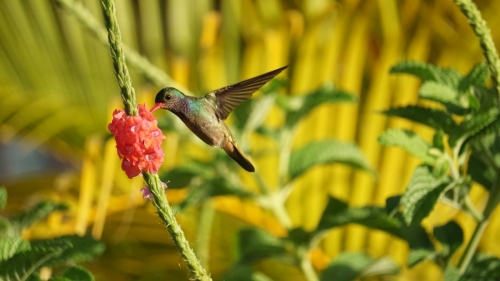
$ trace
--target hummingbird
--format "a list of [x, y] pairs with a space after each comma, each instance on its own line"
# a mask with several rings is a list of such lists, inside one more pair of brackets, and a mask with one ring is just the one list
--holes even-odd
[[172, 87], [163, 88], [157, 94], [155, 98], [155, 104], [151, 112], [159, 108], [165, 109], [173, 113], [181, 119], [184, 123], [194, 134], [208, 145], [221, 148], [244, 169], [249, 172], [254, 172], [255, 168], [247, 157], [241, 150], [228, 127], [224, 122], [233, 110], [244, 101], [251, 97], [253, 93], [289, 66], [285, 66], [260, 75], [213, 91], [202, 97], [197, 97], [187, 96], [177, 89]]

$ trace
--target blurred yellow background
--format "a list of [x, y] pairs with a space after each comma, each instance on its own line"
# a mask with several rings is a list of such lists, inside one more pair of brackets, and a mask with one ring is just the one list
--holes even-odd
[[[346, 201], [352, 206], [372, 204], [383, 206], [386, 198], [403, 192], [419, 160], [396, 148], [382, 148], [376, 140], [380, 133], [388, 127], [411, 128], [429, 141], [433, 130], [394, 118], [389, 118], [377, 113], [392, 106], [417, 103], [417, 93], [420, 81], [412, 77], [388, 74], [390, 67], [404, 59], [434, 63], [442, 67], [454, 67], [464, 74], [483, 59], [479, 45], [465, 18], [450, 0], [411, 0], [331, 1], [327, 0], [153, 1], [116, 0], [118, 17], [124, 42], [167, 73], [178, 83], [197, 95], [288, 64], [289, 68], [280, 77], [289, 78], [289, 95], [300, 95], [331, 81], [339, 88], [360, 96], [359, 104], [322, 105], [301, 123], [294, 146], [299, 146], [311, 141], [330, 138], [356, 142], [379, 174], [377, 178], [365, 172], [354, 172], [341, 164], [316, 167], [297, 180], [287, 205], [293, 226], [314, 229], [325, 206], [328, 193]], [[30, 238], [89, 232], [106, 243], [107, 251], [102, 257], [87, 265], [99, 280], [187, 280], [185, 265], [151, 206], [141, 198], [139, 190], [144, 184], [141, 178], [129, 180], [121, 170], [115, 147], [107, 129], [113, 109], [122, 107], [108, 48], [98, 40], [71, 14], [52, 1], [33, 0], [17, 1], [2, 0], [0, 4], [0, 182], [9, 191], [8, 212], [18, 211], [45, 197], [70, 205], [69, 213], [52, 215], [46, 222], [25, 233]], [[273, 216], [254, 203], [229, 196], [220, 196], [201, 207], [192, 207], [177, 216], [193, 248], [200, 242], [198, 235], [203, 216], [212, 215], [210, 252], [202, 259], [216, 281], [237, 257], [233, 244], [237, 230], [246, 225], [261, 226], [280, 236], [286, 233]], [[342, 251], [364, 251], [375, 257], [389, 256], [404, 268], [398, 280], [441, 280], [442, 274], [433, 263], [423, 263], [411, 269], [405, 267], [408, 251], [405, 243], [384, 233], [359, 226], [347, 226], [330, 232], [327, 237], [311, 255], [315, 267], [320, 271]], [[169, 132], [164, 146], [166, 170], [186, 161], [188, 156], [207, 157], [205, 145], [186, 136], [190, 133], [185, 130], [179, 134]], [[464, 228], [466, 239], [471, 237], [474, 220], [441, 203], [424, 222], [429, 229], [453, 218]], [[500, 0], [475, 0], [491, 30], [496, 44], [500, 44]], [[151, 107], [159, 87], [153, 84], [133, 65], [128, 63], [139, 100]], [[276, 280], [303, 280], [298, 270], [266, 260], [255, 266]], [[499, 257], [500, 213], [497, 209], [481, 243], [481, 249]], [[277, 155], [265, 157], [253, 157], [257, 170], [271, 188], [277, 185]], [[26, 168], [35, 151], [57, 165], [58, 169], [48, 169], [43, 161], [33, 171]], [[267, 140], [254, 134], [250, 140], [252, 149], [277, 149]], [[99, 0], [86, 0], [80, 2], [102, 23]], [[474, 186], [471, 197], [480, 209], [485, 202], [485, 193], [481, 187]], [[171, 203], [179, 203], [185, 195], [184, 190], [168, 190], [167, 194]], [[273, 110], [265, 122], [280, 126], [283, 116]], [[256, 189], [254, 179], [242, 171], [241, 176], [251, 190]], [[161, 111], [157, 117], [169, 114]]]

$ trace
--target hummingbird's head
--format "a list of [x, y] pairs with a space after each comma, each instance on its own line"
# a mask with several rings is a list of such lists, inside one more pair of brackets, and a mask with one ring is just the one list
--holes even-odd
[[175, 111], [175, 109], [180, 107], [184, 103], [185, 95], [177, 89], [172, 87], [164, 88], [157, 93], [155, 100], [155, 106], [151, 110], [151, 112], [159, 108], [166, 109], [166, 110]]

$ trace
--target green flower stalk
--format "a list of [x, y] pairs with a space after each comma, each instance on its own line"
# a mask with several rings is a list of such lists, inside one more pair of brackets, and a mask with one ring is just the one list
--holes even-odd
[[103, 0], [101, 3], [102, 5], [104, 20], [108, 33], [108, 39], [110, 46], [110, 50], [113, 62], [114, 71], [117, 78], [121, 93], [122, 100], [125, 107], [125, 111], [127, 115], [137, 115], [137, 108], [135, 91], [132, 85], [131, 78], [126, 63], [121, 40], [121, 34], [117, 23], [115, 7], [113, 1], [107, 0]]
[[[492, 38], [491, 32], [476, 6], [471, 0], [453, 0], [459, 7], [464, 15], [467, 17], [469, 24], [478, 38], [482, 50], [490, 71], [491, 78], [493, 82], [493, 86], [497, 99], [500, 100], [500, 59]], [[500, 176], [497, 174], [494, 186], [491, 187], [488, 201], [484, 210], [483, 211], [481, 220], [479, 221], [469, 242], [464, 253], [459, 262], [458, 267], [460, 275], [464, 274], [469, 266], [476, 251], [480, 241], [489, 222], [490, 217], [494, 210], [500, 202]]]
[[[211, 280], [190, 246], [180, 226], [176, 220], [172, 209], [169, 204], [165, 195], [163, 185], [157, 174], [148, 171], [142, 168], [142, 174], [148, 186], [153, 204], [156, 209], [158, 214], [170, 233], [182, 256], [186, 261], [192, 277], [195, 280]], [[121, 40], [121, 36], [116, 17], [115, 5], [112, 0], [102, 0], [101, 3], [106, 27], [108, 31], [108, 37], [113, 64], [118, 83], [120, 88], [122, 100], [124, 104], [126, 116], [137, 116], [134, 118], [143, 118], [138, 116], [138, 112], [135, 93], [126, 63]], [[148, 150], [148, 146], [140, 149]], [[135, 147], [130, 148], [134, 151]], [[133, 176], [132, 172], [129, 176]]]
[[489, 67], [490, 73], [493, 83], [494, 90], [499, 100], [500, 100], [500, 60], [491, 35], [491, 32], [476, 6], [471, 0], [451, 0], [458, 5], [463, 14], [467, 17], [469, 24], [478, 38], [485, 58]]

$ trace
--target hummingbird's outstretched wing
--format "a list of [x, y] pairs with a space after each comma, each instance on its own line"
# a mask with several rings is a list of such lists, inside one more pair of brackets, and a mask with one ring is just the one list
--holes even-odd
[[215, 90], [207, 95], [206, 97], [214, 100], [217, 107], [216, 110], [216, 114], [220, 119], [225, 120], [234, 109], [235, 108], [244, 101], [252, 96], [252, 94], [289, 66], [285, 66], [280, 68], [249, 79]]

